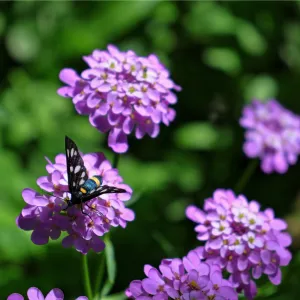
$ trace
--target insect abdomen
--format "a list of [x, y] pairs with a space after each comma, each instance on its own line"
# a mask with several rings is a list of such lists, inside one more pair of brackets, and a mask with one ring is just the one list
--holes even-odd
[[101, 176], [93, 176], [84, 183], [80, 189], [80, 190], [82, 193], [83, 194], [88, 194], [94, 191], [99, 187], [102, 185], [102, 181], [103, 181]]

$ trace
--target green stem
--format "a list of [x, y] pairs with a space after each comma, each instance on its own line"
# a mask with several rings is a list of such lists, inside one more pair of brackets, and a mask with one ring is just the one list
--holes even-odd
[[113, 168], [117, 168], [119, 162], [120, 156], [120, 154], [116, 153], [114, 153], [113, 164]]
[[84, 281], [85, 291], [87, 295], [88, 299], [93, 299], [93, 295], [92, 292], [90, 279], [89, 272], [88, 264], [87, 255], [82, 255], [83, 259], [83, 265]]
[[[103, 279], [105, 268], [105, 253], [103, 252], [104, 253], [100, 253], [100, 264], [99, 268], [95, 282], [95, 286], [94, 293], [95, 295], [99, 295], [100, 291], [101, 284]], [[95, 298], [97, 298], [97, 299], [101, 296]]]
[[254, 173], [259, 161], [257, 159], [253, 159], [248, 165], [245, 170], [240, 179], [237, 183], [235, 187], [235, 191], [236, 193], [240, 193], [245, 187], [247, 183], [251, 177]]

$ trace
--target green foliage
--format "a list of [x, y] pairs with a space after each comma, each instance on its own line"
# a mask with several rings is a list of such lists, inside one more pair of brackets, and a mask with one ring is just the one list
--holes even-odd
[[[97, 48], [101, 49], [111, 42], [124, 50], [132, 49], [141, 55], [157, 54], [170, 70], [171, 76], [183, 89], [175, 106], [177, 113], [176, 121], [168, 127], [162, 125], [160, 135], [155, 139], [145, 138], [141, 140], [129, 139], [129, 152], [121, 156], [119, 170], [124, 179], [135, 191], [129, 204], [136, 214], [136, 220], [125, 228], [112, 231], [112, 242], [108, 241], [102, 261], [104, 276], [97, 294], [101, 300], [125, 300], [123, 292], [131, 280], [143, 277], [143, 265], [148, 263], [157, 266], [162, 258], [169, 256], [183, 256], [189, 250], [198, 245], [190, 223], [185, 219], [185, 207], [192, 203], [199, 205], [218, 187], [233, 188], [245, 170], [248, 161], [242, 153], [242, 132], [238, 124], [241, 108], [255, 97], [264, 100], [274, 97], [294, 112], [300, 113], [299, 95], [300, 51], [300, 19], [299, 2], [282, 2], [275, 5], [266, 2], [168, 1], [96, 1], [92, 2], [68, 1], [15, 1], [3, 6], [0, 13], [1, 64], [0, 99], [0, 227], [0, 298], [5, 299], [9, 293], [26, 291], [30, 286], [39, 286], [45, 293], [54, 287], [63, 289], [67, 299], [72, 299], [84, 293], [80, 262], [81, 256], [73, 249], [62, 248], [60, 239], [45, 246], [34, 246], [30, 239], [31, 232], [24, 232], [17, 228], [15, 220], [24, 204], [21, 194], [24, 187], [37, 188], [36, 179], [47, 174], [45, 156], [53, 160], [56, 155], [64, 151], [64, 136], [69, 135], [76, 141], [83, 152], [103, 151], [111, 161], [113, 156], [107, 145], [107, 136], [100, 133], [89, 124], [88, 117], [77, 115], [71, 100], [58, 96], [56, 90], [63, 84], [58, 81], [59, 70], [69, 66], [81, 72], [86, 67], [81, 58]], [[300, 166], [296, 165], [284, 175], [265, 175], [255, 168], [255, 175], [242, 192], [260, 202], [263, 208], [273, 206], [277, 217], [284, 217], [299, 206], [294, 205], [299, 187]], [[298, 284], [300, 273], [299, 244], [293, 246], [294, 258], [290, 267], [284, 268], [282, 284], [277, 287], [265, 282], [260, 284], [258, 299], [297, 299], [299, 292]], [[99, 255], [88, 254], [92, 283], [101, 273]], [[216, 96], [220, 96], [221, 101], [215, 102]]]
[[241, 21], [237, 22], [237, 30], [236, 35], [241, 47], [246, 52], [253, 55], [262, 55], [265, 53], [266, 49], [266, 42], [264, 38], [255, 27], [251, 23], [243, 21]]
[[107, 279], [101, 292], [101, 296], [106, 296], [110, 291], [115, 283], [116, 273], [117, 268], [115, 259], [114, 248], [112, 243], [107, 234], [104, 239], [104, 241], [106, 245], [105, 250], [105, 254], [107, 270]]
[[252, 98], [260, 99], [264, 101], [276, 97], [278, 93], [278, 86], [276, 82], [271, 76], [265, 75], [261, 75], [259, 76], [247, 78], [244, 83], [244, 98], [245, 98], [247, 102], [251, 102]]
[[234, 75], [238, 74], [240, 72], [241, 66], [240, 59], [237, 53], [233, 49], [225, 48], [209, 48], [205, 51], [203, 59], [206, 64], [214, 68], [219, 69], [229, 74]]
[[188, 123], [179, 128], [175, 134], [175, 141], [178, 146], [185, 149], [196, 150], [209, 150], [216, 149], [225, 148], [231, 145], [232, 141], [232, 137], [230, 133], [230, 129], [224, 127], [222, 128], [215, 128], [212, 124], [205, 122], [195, 122], [193, 123]]

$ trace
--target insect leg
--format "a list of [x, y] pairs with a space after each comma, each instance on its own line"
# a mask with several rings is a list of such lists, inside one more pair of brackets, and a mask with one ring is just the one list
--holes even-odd
[[86, 203], [84, 204], [93, 211], [95, 211], [101, 216], [103, 216], [103, 214], [99, 212], [96, 208], [94, 208]]

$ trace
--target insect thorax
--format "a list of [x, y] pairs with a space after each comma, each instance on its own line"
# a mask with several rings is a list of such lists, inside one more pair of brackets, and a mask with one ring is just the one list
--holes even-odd
[[80, 192], [75, 192], [77, 193], [73, 193], [69, 202], [70, 202], [69, 206], [76, 205], [74, 204], [79, 204], [83, 201], [81, 200], [82, 198], [82, 193]]

